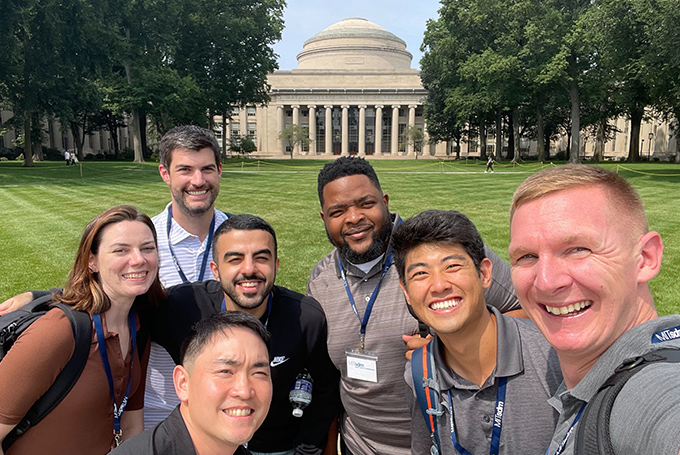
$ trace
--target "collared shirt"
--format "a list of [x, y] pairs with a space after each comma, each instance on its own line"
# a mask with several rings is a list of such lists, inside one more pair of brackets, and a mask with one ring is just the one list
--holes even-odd
[[[183, 282], [174, 264], [168, 245], [171, 243], [176, 258], [186, 277], [190, 282], [197, 281], [203, 260], [204, 254], [208, 255], [205, 272], [202, 279], [206, 280], [214, 278], [209, 268], [209, 263], [212, 259], [212, 246], [208, 244], [208, 236], [201, 242], [198, 237], [188, 232], [172, 219], [169, 239], [167, 233], [167, 222], [169, 203], [164, 211], [152, 218], [157, 233], [160, 262], [159, 274], [162, 283], [166, 288]], [[179, 403], [173, 384], [172, 374], [175, 364], [169, 354], [157, 343], [152, 342], [147, 376], [144, 416], [146, 430], [164, 419]], [[215, 218], [215, 230], [227, 219], [227, 215], [214, 208]]]
[[[153, 428], [135, 436], [110, 453], [112, 455], [196, 455], [196, 451], [189, 433], [178, 406], [171, 413], [166, 419]], [[242, 446], [238, 446], [233, 455], [247, 455], [251, 453]]]
[[[401, 335], [412, 335], [418, 332], [417, 321], [409, 314], [403, 293], [399, 285], [398, 273], [394, 264], [389, 267], [383, 280], [366, 329], [365, 350], [378, 355], [377, 371], [378, 382], [374, 383], [348, 378], [347, 373], [345, 350], [358, 347], [360, 339], [360, 323], [350, 305], [337, 262], [338, 252], [336, 248], [315, 266], [311, 273], [306, 293], [316, 299], [324, 309], [328, 324], [328, 348], [331, 359], [341, 374], [340, 392], [344, 410], [340, 424], [340, 431], [349, 450], [354, 454], [410, 455], [410, 412], [405, 397], [409, 392], [403, 380], [404, 356], [406, 349]], [[510, 267], [487, 247], [486, 252], [493, 264], [492, 285], [485, 292], [486, 301], [504, 311], [519, 307], [510, 278]], [[343, 262], [348, 284], [356, 304], [358, 314], [363, 317], [369, 298], [380, 280], [386, 256], [366, 274], [350, 263]], [[393, 229], [399, 224], [399, 215], [393, 214]]]
[[[481, 387], [457, 375], [444, 361], [444, 349], [437, 335], [430, 344], [443, 400], [447, 403], [441, 407], [446, 411], [438, 420], [441, 454], [456, 454], [450, 435], [450, 415], [446, 391], [451, 393], [456, 434], [458, 442], [472, 454], [488, 454], [492, 435], [499, 378], [507, 377], [507, 387], [500, 439], [500, 454], [543, 455], [549, 444], [558, 416], [547, 401], [557, 389], [562, 379], [556, 352], [550, 346], [537, 328], [529, 321], [503, 316], [496, 308], [488, 307], [496, 317], [497, 335], [497, 363], [493, 372]], [[429, 454], [431, 445], [430, 428], [426, 425], [413, 388], [413, 379], [409, 361], [403, 376], [411, 390], [408, 395], [411, 411], [412, 455]]]
[[[678, 381], [680, 377], [680, 364], [660, 362], [643, 368], [628, 381], [619, 394], [612, 409], [610, 425], [611, 438], [616, 453], [623, 455], [638, 454], [677, 455], [680, 450], [680, 389]], [[670, 315], [643, 323], [627, 331], [609, 347], [577, 385], [569, 391], [563, 382], [549, 403], [561, 414], [549, 449], [552, 455], [564, 438], [581, 406], [591, 400], [601, 385], [613, 374], [615, 369], [626, 359], [643, 355], [655, 350], [669, 347], [680, 348], [680, 338], [654, 344], [651, 341], [654, 333], [670, 328], [680, 326], [680, 315]], [[575, 453], [576, 429], [569, 438], [562, 453], [566, 455]]]

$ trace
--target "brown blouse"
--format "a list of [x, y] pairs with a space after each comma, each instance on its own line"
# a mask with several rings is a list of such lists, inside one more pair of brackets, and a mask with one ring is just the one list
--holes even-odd
[[[107, 454], [113, 445], [113, 404], [94, 329], [92, 330], [92, 342], [88, 359], [81, 376], [71, 391], [56, 408], [37, 425], [32, 427], [11, 446], [5, 455], [12, 455], [48, 453], [53, 454], [86, 455]], [[0, 364], [0, 422], [9, 425], [17, 424], [36, 400], [47, 390], [71, 357], [75, 345], [72, 331], [69, 321], [61, 310], [56, 309], [50, 311], [30, 326], [19, 338]], [[117, 404], [120, 403], [126, 391], [130, 374], [130, 351], [123, 360], [117, 333], [108, 333], [105, 315], [101, 315]], [[131, 389], [126, 411], [143, 409], [144, 386], [149, 343], [147, 343], [142, 363], [135, 347]]]

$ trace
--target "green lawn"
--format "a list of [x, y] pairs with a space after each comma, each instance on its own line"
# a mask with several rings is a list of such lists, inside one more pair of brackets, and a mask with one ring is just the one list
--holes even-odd
[[[64, 284], [83, 227], [97, 213], [116, 204], [133, 204], [152, 216], [162, 211], [169, 200], [169, 191], [158, 175], [156, 163], [136, 164], [125, 162], [86, 162], [81, 166], [66, 166], [61, 162], [43, 162], [31, 169], [22, 168], [17, 162], [0, 162], [0, 301], [25, 289], [42, 289]], [[281, 264], [278, 283], [304, 292], [308, 275], [315, 263], [331, 249], [324, 232], [316, 194], [316, 175], [323, 161], [287, 160], [276, 161], [234, 160], [225, 164], [217, 208], [233, 213], [252, 213], [267, 219], [277, 231]], [[514, 167], [506, 163], [498, 163], [495, 174], [484, 174], [484, 164], [477, 162], [399, 161], [377, 160], [372, 162], [378, 172], [384, 191], [390, 195], [390, 208], [406, 218], [428, 208], [456, 209], [466, 213], [476, 224], [488, 245], [507, 260], [508, 232], [508, 210], [513, 191], [524, 178], [542, 167], [534, 162]], [[651, 283], [661, 314], [680, 312], [680, 285], [676, 282], [680, 273], [680, 215], [679, 202], [680, 165], [653, 163], [632, 165], [605, 164], [623, 174], [640, 192], [646, 205], [651, 227], [661, 233], [665, 244], [665, 255], [661, 274]]]

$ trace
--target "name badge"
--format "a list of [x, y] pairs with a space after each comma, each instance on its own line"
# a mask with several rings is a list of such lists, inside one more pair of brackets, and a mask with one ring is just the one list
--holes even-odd
[[346, 350], [347, 372], [348, 377], [369, 382], [377, 382], [377, 356], [373, 355], [369, 352], [360, 353], [357, 349]]

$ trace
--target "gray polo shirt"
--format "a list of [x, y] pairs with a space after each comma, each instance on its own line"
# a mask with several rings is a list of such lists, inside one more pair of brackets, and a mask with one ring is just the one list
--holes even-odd
[[[450, 434], [450, 414], [447, 391], [451, 394], [456, 435], [458, 442], [472, 454], [488, 454], [492, 434], [499, 378], [507, 377], [506, 395], [500, 439], [500, 454], [544, 455], [548, 446], [559, 414], [547, 403], [562, 381], [562, 377], [556, 353], [538, 330], [530, 321], [501, 315], [497, 309], [488, 307], [497, 318], [497, 366], [481, 388], [454, 373], [444, 360], [444, 347], [436, 336], [431, 346], [446, 412], [438, 419], [438, 424], [442, 454], [456, 454]], [[407, 362], [404, 377], [411, 390], [408, 394], [412, 420], [411, 427], [412, 434], [411, 451], [413, 455], [430, 454], [431, 440], [429, 427], [425, 423], [413, 386], [411, 363]]]
[[[612, 409], [610, 425], [611, 438], [616, 453], [623, 455], [642, 454], [667, 455], [677, 455], [680, 450], [680, 364], [661, 362], [644, 368], [629, 380], [619, 394]], [[680, 337], [661, 342], [652, 343], [656, 333], [680, 326], [680, 315], [672, 315], [652, 320], [630, 329], [610, 346], [580, 382], [572, 390], [567, 390], [563, 382], [549, 403], [561, 414], [549, 449], [552, 455], [563, 440], [581, 406], [593, 398], [598, 389], [625, 359], [643, 355], [654, 350], [671, 347], [680, 347]], [[573, 430], [562, 453], [566, 455], [575, 454], [576, 429]]]
[[[345, 351], [358, 347], [360, 339], [360, 324], [350, 305], [337, 263], [338, 253], [336, 248], [315, 266], [311, 273], [306, 293], [315, 298], [323, 307], [328, 323], [328, 348], [331, 359], [341, 373], [340, 393], [344, 410], [340, 423], [340, 431], [350, 451], [355, 454], [410, 455], [410, 412], [405, 398], [407, 391], [403, 378], [406, 347], [400, 336], [416, 334], [418, 329], [416, 320], [409, 314], [403, 293], [398, 285], [398, 275], [394, 264], [389, 267], [382, 283], [367, 326], [365, 349], [378, 355], [377, 370], [378, 382], [374, 383], [348, 378]], [[510, 267], [487, 247], [486, 252], [494, 266], [491, 287], [485, 291], [486, 301], [505, 311], [519, 307], [510, 278]], [[379, 282], [384, 264], [384, 258], [366, 274], [351, 264], [343, 263], [347, 278], [359, 315], [364, 315], [368, 300]], [[393, 213], [393, 226], [397, 225], [399, 217]]]

